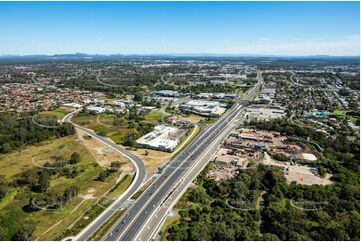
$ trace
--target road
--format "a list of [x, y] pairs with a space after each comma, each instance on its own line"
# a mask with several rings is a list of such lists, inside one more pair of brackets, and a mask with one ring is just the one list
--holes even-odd
[[[163, 207], [165, 211], [171, 207], [173, 202], [169, 203], [168, 200], [178, 196], [184, 189], [175, 194], [173, 192], [177, 190], [180, 186], [189, 185], [191, 181], [191, 177], [195, 177], [209, 160], [209, 156], [215, 152], [223, 140], [235, 126], [234, 125], [242, 112], [246, 109], [239, 101], [229, 110], [215, 123], [202, 132], [177, 156], [172, 160], [162, 173], [142, 194], [116, 223], [111, 228], [106, 234], [102, 240], [112, 241], [119, 240], [127, 241], [140, 239], [141, 240], [149, 239], [159, 225], [153, 223], [153, 229], [149, 226], [148, 221], [155, 218], [159, 221], [157, 211]], [[243, 100], [253, 100], [257, 94], [263, 82], [262, 73], [258, 71], [258, 83], [243, 95]], [[139, 234], [145, 234], [145, 236], [139, 238]], [[191, 176], [186, 175], [191, 173]]]
[[128, 189], [123, 193], [108, 207], [96, 218], [76, 236], [75, 240], [85, 241], [105, 223], [115, 212], [119, 210], [122, 204], [126, 201], [141, 187], [146, 176], [146, 170], [145, 166], [140, 158], [105, 138], [96, 134], [93, 130], [87, 129], [71, 122], [71, 118], [72, 118], [74, 114], [80, 111], [80, 109], [68, 114], [63, 118], [63, 122], [68, 122], [74, 125], [76, 129], [81, 131], [104, 144], [127, 158], [135, 165], [136, 171], [132, 182]]

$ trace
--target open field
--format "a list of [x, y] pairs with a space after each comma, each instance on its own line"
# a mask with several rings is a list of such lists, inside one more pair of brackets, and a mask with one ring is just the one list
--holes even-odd
[[298, 184], [309, 185], [329, 185], [334, 183], [329, 179], [331, 178], [331, 174], [327, 174], [325, 177], [321, 177], [317, 175], [311, 171], [310, 167], [303, 165], [291, 165], [290, 162], [282, 162], [272, 159], [265, 151], [263, 163], [266, 165], [270, 165], [280, 167], [282, 168], [288, 183], [290, 183], [294, 181]]
[[130, 129], [125, 127], [113, 126], [113, 121], [116, 116], [112, 114], [108, 114], [94, 115], [85, 113], [81, 113], [76, 116], [72, 119], [73, 122], [83, 127], [88, 128], [93, 130], [97, 133], [100, 133], [112, 139], [115, 143], [120, 144], [122, 143], [122, 139], [132, 130]]
[[119, 161], [123, 164], [122, 168], [126, 168], [130, 171], [132, 169], [132, 165], [130, 161], [125, 157], [112, 149], [106, 146], [102, 143], [90, 137], [90, 138], [84, 133], [80, 131], [77, 131], [77, 137], [92, 155], [96, 160], [98, 164], [102, 167], [106, 167], [110, 166], [111, 162], [115, 161]]
[[39, 115], [49, 116], [53, 116], [57, 118], [59, 120], [60, 120], [67, 114], [73, 111], [75, 109], [70, 108], [62, 107], [55, 109], [51, 111], [45, 111], [40, 113]]
[[112, 98], [102, 97], [98, 99], [101, 100], [102, 100], [106, 102], [110, 102], [118, 100], [118, 98]]
[[[0, 156], [0, 174], [5, 175], [9, 182], [13, 180], [22, 172], [26, 170], [33, 169], [40, 170], [36, 164], [41, 165], [44, 161], [50, 157], [61, 155], [65, 159], [69, 159], [70, 155], [75, 151], [79, 153], [81, 158], [80, 162], [69, 166], [82, 171], [73, 178], [70, 178], [63, 175], [52, 176], [49, 191], [56, 194], [62, 194], [64, 190], [72, 185], [76, 185], [79, 189], [79, 196], [68, 202], [58, 209], [52, 210], [40, 210], [29, 212], [24, 211], [23, 207], [29, 203], [30, 198], [38, 194], [26, 186], [17, 186], [12, 188], [0, 202], [0, 226], [8, 229], [7, 237], [4, 239], [10, 240], [12, 235], [24, 221], [35, 224], [35, 230], [31, 238], [42, 240], [53, 240], [85, 212], [85, 210], [95, 202], [97, 197], [101, 197], [113, 187], [120, 174], [117, 172], [112, 173], [104, 182], [98, 181], [96, 179], [103, 168], [99, 166], [93, 156], [82, 143], [73, 136], [66, 137], [44, 142], [36, 146], [30, 146], [20, 151]], [[124, 179], [120, 182], [122, 183], [111, 193], [115, 196], [121, 194], [130, 184], [132, 177], [123, 175]]]
[[166, 118], [166, 115], [164, 113], [160, 112], [150, 112], [144, 115], [144, 117], [145, 121], [154, 122], [158, 122], [162, 121], [165, 116]]
[[196, 123], [200, 122], [204, 119], [206, 118], [197, 115], [191, 114], [186, 117], [183, 118], [189, 121], [189, 122]]

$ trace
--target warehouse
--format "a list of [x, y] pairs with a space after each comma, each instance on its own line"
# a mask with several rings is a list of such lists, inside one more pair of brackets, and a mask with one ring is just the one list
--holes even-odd
[[87, 107], [87, 112], [91, 113], [100, 114], [98, 113], [103, 113], [105, 112], [105, 108], [93, 106]]
[[146, 148], [170, 152], [173, 151], [180, 142], [182, 137], [185, 135], [186, 131], [182, 129], [179, 129], [175, 127], [162, 125], [159, 125], [154, 127], [154, 131], [151, 132], [136, 140], [136, 143], [140, 146]]
[[218, 116], [222, 115], [225, 111], [226, 110], [222, 104], [218, 102], [214, 101], [194, 100], [192, 100], [188, 102], [180, 105], [180, 108], [185, 111], [191, 112], [202, 116], [206, 116], [210, 117], [214, 116]]

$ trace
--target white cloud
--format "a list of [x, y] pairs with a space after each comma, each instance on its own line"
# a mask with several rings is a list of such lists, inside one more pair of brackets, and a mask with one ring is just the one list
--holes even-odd
[[219, 49], [218, 51], [226, 53], [251, 54], [258, 54], [281, 55], [340, 55], [360, 55], [360, 35], [353, 35], [331, 40], [322, 39], [310, 40], [302, 40], [282, 41], [278, 41], [267, 39], [261, 39], [255, 42], [250, 44], [243, 43], [239, 43], [227, 44], [224, 49]]

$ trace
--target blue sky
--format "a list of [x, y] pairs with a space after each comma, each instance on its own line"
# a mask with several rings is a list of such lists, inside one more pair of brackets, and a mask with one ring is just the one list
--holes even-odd
[[255, 54], [272, 55], [313, 55], [318, 54], [341, 55], [359, 55], [360, 27], [360, 9], [359, 2], [0, 2], [0, 54], [46, 54], [82, 52], [93, 54], [116, 54], [193, 53]]

